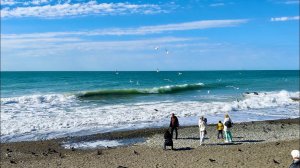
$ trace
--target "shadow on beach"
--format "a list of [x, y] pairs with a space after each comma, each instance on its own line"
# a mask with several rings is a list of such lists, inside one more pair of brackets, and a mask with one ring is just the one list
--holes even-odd
[[[189, 137], [185, 138], [179, 138], [177, 139], [188, 140], [199, 140], [199, 137]], [[206, 137], [203, 139], [208, 140], [211, 138]]]
[[244, 143], [249, 143], [262, 142], [266, 140], [241, 140], [239, 141], [234, 141], [230, 143], [221, 143], [207, 144], [205, 145], [213, 146], [218, 145], [222, 146], [233, 145], [240, 145]]
[[266, 140], [241, 140], [239, 141], [234, 141], [234, 143], [237, 142], [239, 143], [240, 141], [240, 143], [245, 142], [253, 143], [258, 142], [262, 142]]
[[186, 138], [179, 138], [177, 139], [188, 140], [199, 140], [199, 138], [192, 137], [188, 137]]
[[178, 151], [182, 151], [191, 150], [195, 148], [188, 147], [184, 147], [182, 148], [176, 148], [173, 150]]

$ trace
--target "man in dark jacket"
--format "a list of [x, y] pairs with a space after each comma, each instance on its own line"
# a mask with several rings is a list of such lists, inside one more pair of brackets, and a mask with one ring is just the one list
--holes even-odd
[[170, 123], [171, 133], [173, 139], [173, 132], [175, 129], [175, 135], [176, 133], [175, 139], [179, 138], [178, 137], [178, 131], [177, 130], [179, 126], [179, 122], [178, 119], [174, 114], [173, 112], [172, 115]]
[[170, 132], [168, 131], [170, 130], [166, 130], [164, 134], [164, 140], [165, 138], [164, 146], [164, 150], [166, 150], [166, 146], [171, 146], [172, 151], [173, 149], [173, 145], [172, 136]]
[[293, 158], [293, 162], [290, 166], [289, 168], [300, 168], [300, 154], [299, 150], [293, 150], [291, 153], [291, 154]]

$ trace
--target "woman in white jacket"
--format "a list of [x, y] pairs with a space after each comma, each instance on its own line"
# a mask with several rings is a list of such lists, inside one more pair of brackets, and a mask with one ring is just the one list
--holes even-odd
[[200, 145], [202, 145], [204, 141], [205, 133], [207, 124], [206, 123], [204, 120], [204, 116], [201, 116], [199, 119], [199, 124], [200, 138]]
[[224, 127], [225, 139], [225, 143], [229, 143], [227, 142], [231, 143], [232, 141], [232, 136], [230, 128], [232, 127], [232, 121], [227, 113], [225, 116], [225, 118], [223, 123]]

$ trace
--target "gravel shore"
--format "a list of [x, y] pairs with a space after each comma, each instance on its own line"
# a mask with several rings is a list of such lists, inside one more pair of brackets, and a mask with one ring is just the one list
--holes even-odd
[[[240, 123], [235, 123], [232, 129], [233, 139], [233, 144], [226, 144], [221, 140], [216, 138], [217, 131], [215, 125], [210, 125], [207, 130], [208, 134], [203, 147], [199, 145], [198, 126], [184, 127], [179, 129], [179, 139], [174, 141], [175, 150], [162, 150], [164, 128], [136, 130], [134, 131], [116, 132], [80, 137], [71, 137], [59, 139], [40, 141], [5, 143], [1, 143], [1, 167], [105, 167], [119, 168], [124, 167], [197, 167], [288, 167], [291, 162], [291, 158], [290, 154], [291, 150], [300, 148], [299, 134], [300, 130], [299, 126], [300, 118], [294, 119]], [[70, 140], [114, 139], [131, 138], [137, 138], [135, 137], [144, 138], [144, 142], [131, 145], [111, 148], [102, 148], [85, 150], [79, 149], [65, 149], [60, 145], [64, 142]]]

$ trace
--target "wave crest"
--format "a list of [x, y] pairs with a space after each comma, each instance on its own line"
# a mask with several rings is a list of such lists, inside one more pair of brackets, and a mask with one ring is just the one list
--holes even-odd
[[173, 85], [159, 87], [155, 87], [150, 89], [118, 89], [112, 90], [114, 89], [104, 90], [92, 91], [84, 92], [78, 95], [79, 98], [87, 98], [96, 97], [115, 96], [123, 96], [136, 95], [155, 94], [170, 94], [179, 92], [183, 91], [196, 90], [200, 89], [204, 87], [204, 84], [202, 83], [195, 83], [197, 84], [193, 84]]

